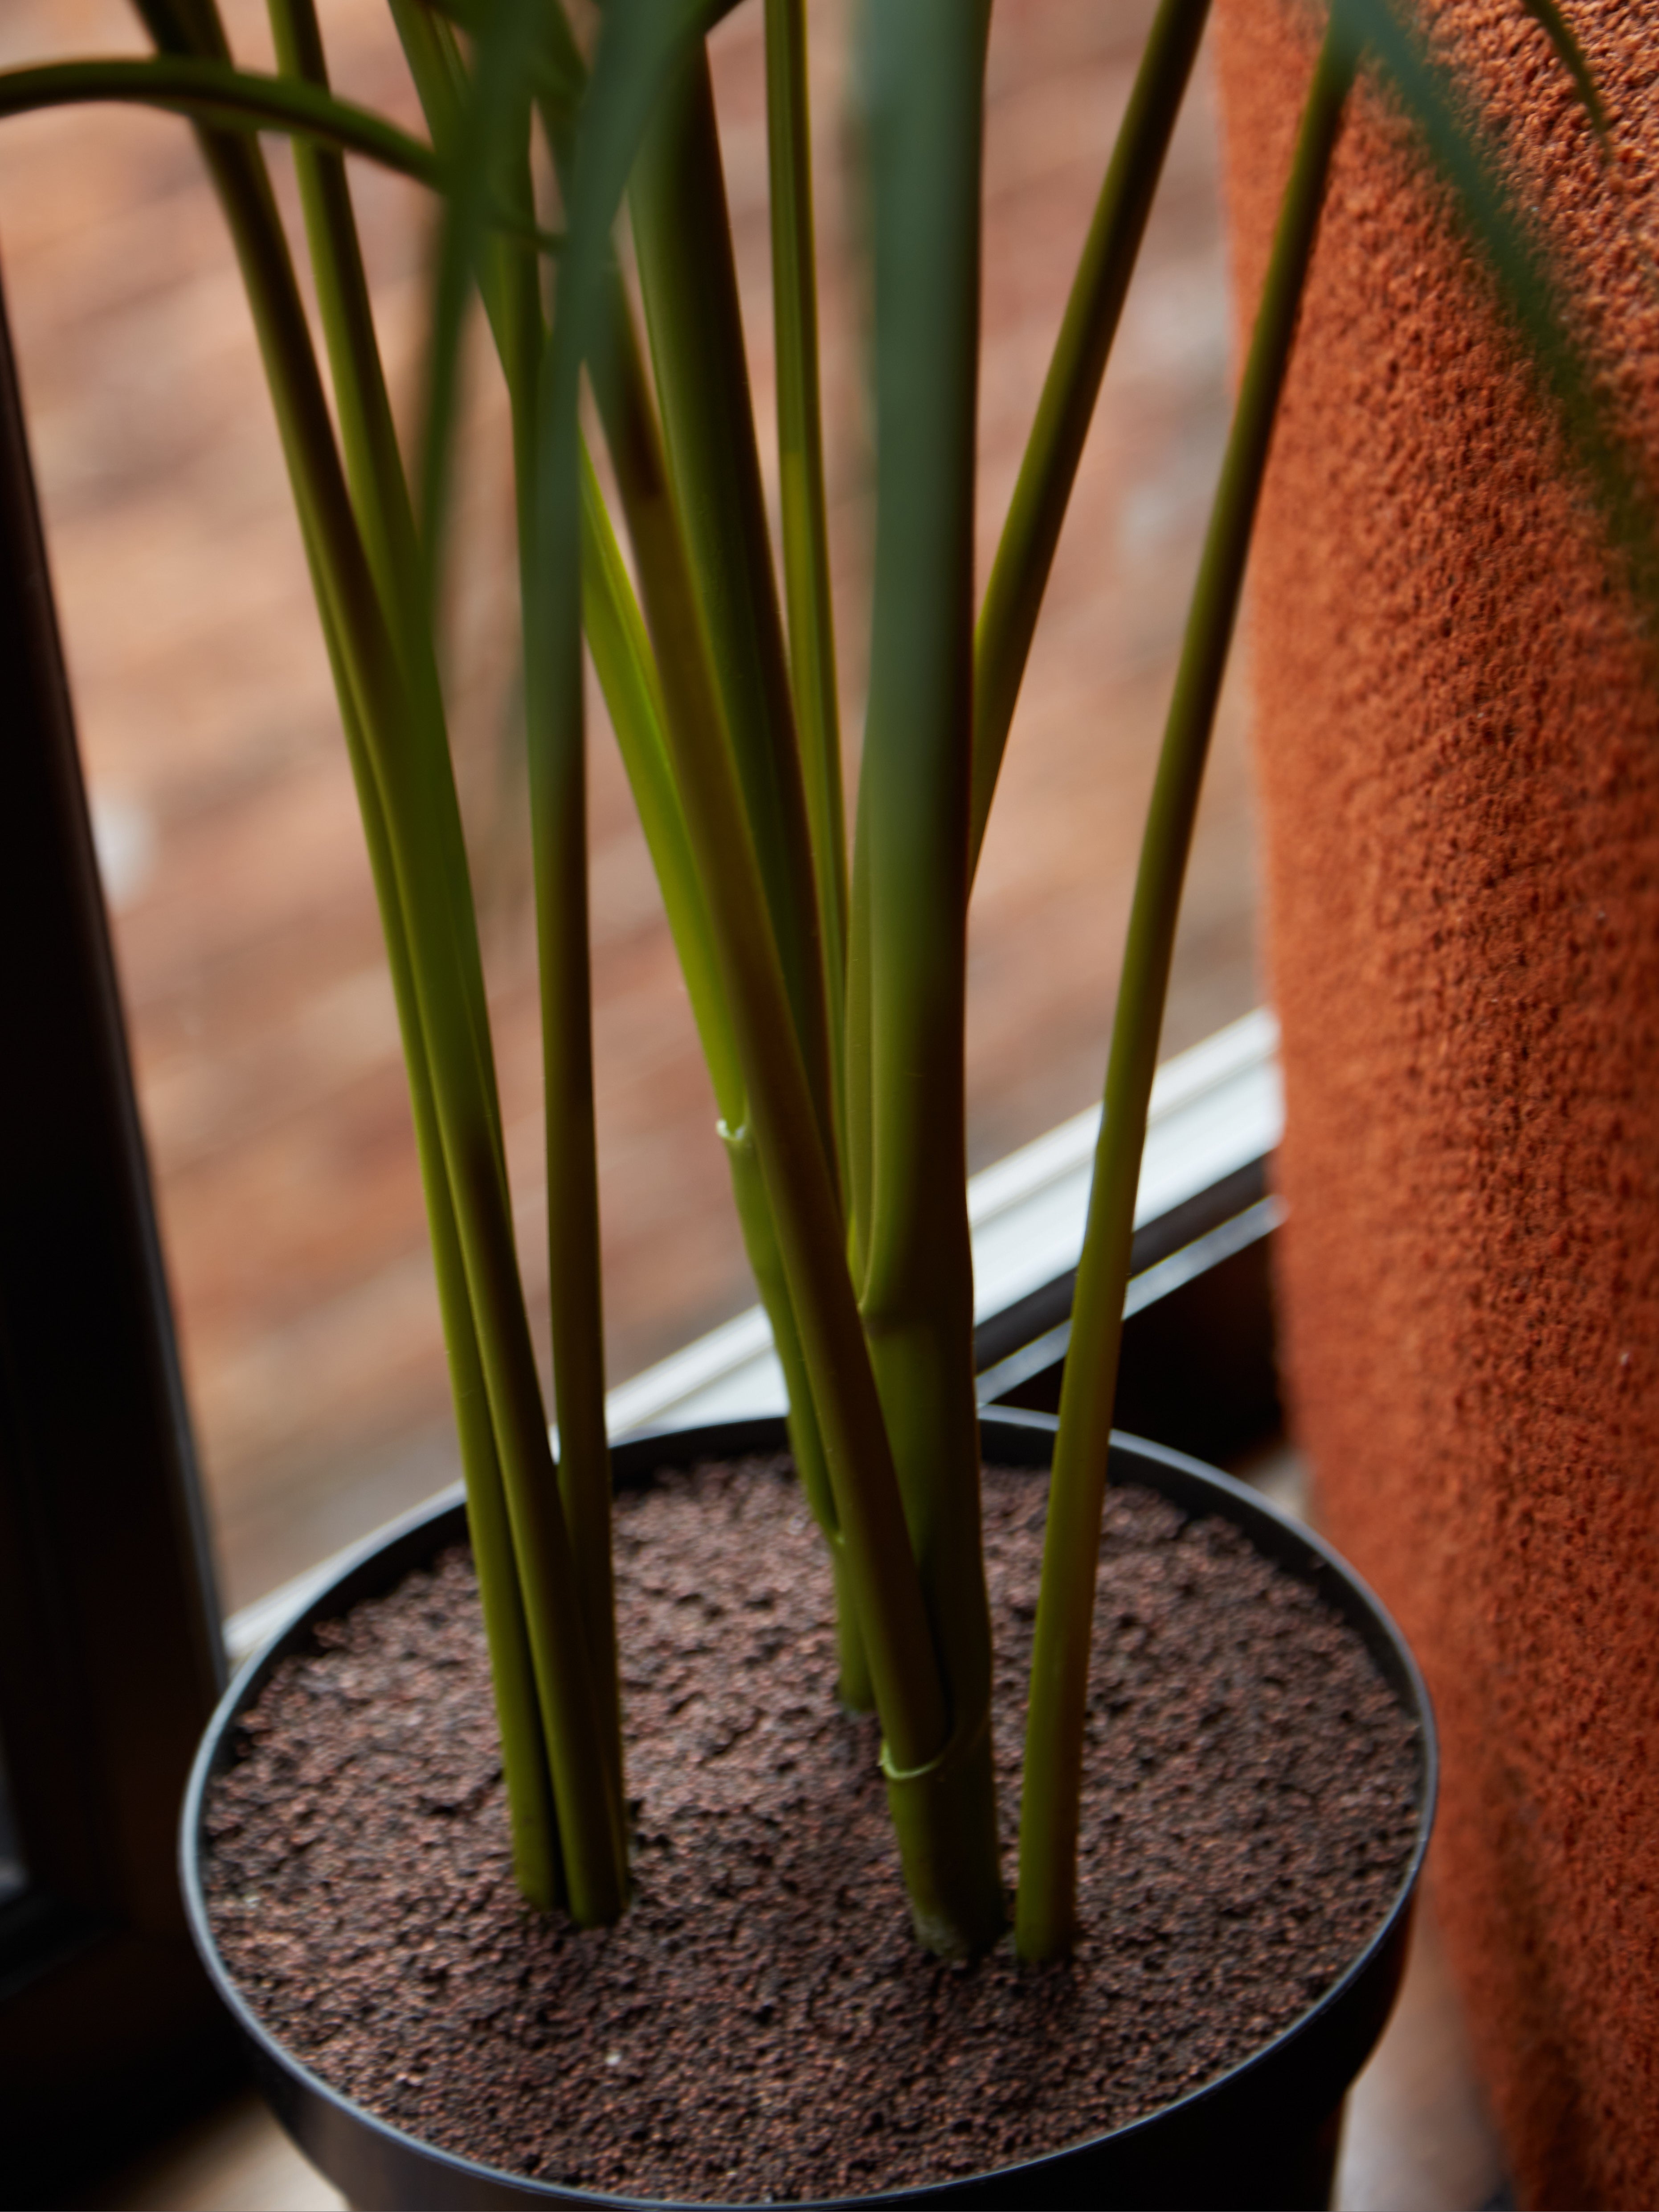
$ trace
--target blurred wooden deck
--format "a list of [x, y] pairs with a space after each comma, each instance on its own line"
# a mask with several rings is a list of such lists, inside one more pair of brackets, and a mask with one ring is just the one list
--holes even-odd
[[[246, 313], [222, 228], [186, 130], [173, 118], [109, 108], [9, 121], [0, 131], [0, 238], [174, 1291], [228, 1603], [240, 1604], [452, 1476], [445, 1376], [392, 1007], [337, 723]], [[1056, 571], [976, 891], [972, 933], [969, 1141], [977, 1167], [1097, 1096], [1136, 839], [1181, 620], [1224, 427], [1227, 325], [1212, 95], [1202, 71], [1176, 142]], [[592, 815], [604, 1218], [612, 1380], [625, 1376], [750, 1301], [708, 1092], [644, 851], [601, 716], [594, 719]], [[987, 565], [1150, 6], [1080, 0], [999, 0], [994, 21], [987, 198], [981, 570]], [[483, 881], [524, 1264], [542, 1282], [534, 1000], [515, 805], [499, 738], [511, 714], [511, 563], [501, 404], [481, 349], [472, 396], [450, 653], [464, 796]], [[814, 6], [831, 486], [847, 727], [859, 726], [867, 472], [843, 253], [847, 218], [833, 112], [848, 9]], [[1228, 703], [1201, 823], [1164, 1048], [1178, 1049], [1256, 1000], [1249, 800], [1237, 702]], [[719, 90], [764, 448], [771, 415], [759, 9], [732, 15], [716, 38]], [[412, 186], [361, 171], [355, 179], [394, 392], [416, 395], [428, 211]], [[0, 16], [0, 63], [142, 48], [123, 0], [11, 0]], [[337, 84], [415, 120], [414, 102], [380, 0], [322, 0]], [[225, 9], [242, 58], [269, 57], [261, 6], [240, 0]]]

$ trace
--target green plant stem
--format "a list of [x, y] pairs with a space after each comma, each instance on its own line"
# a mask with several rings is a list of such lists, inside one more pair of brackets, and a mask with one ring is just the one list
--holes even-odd
[[[829, 1546], [836, 1594], [840, 1693], [852, 1708], [866, 1711], [873, 1701], [804, 1352], [748, 1122], [747, 1103], [709, 938], [708, 916], [696, 878], [663, 732], [667, 711], [647, 634], [612, 538], [602, 497], [584, 453], [582, 491], [584, 622], [659, 878], [712, 1079], [745, 1249], [787, 1382], [792, 1448], [802, 1486]], [[647, 598], [665, 637], [684, 637], [699, 625], [696, 592], [627, 295], [613, 260], [606, 270], [603, 342], [588, 364]], [[543, 17], [542, 82], [544, 124], [562, 181], [568, 182], [574, 160], [575, 106], [586, 81], [586, 68], [558, 7]], [[719, 706], [694, 686], [682, 687], [681, 702], [719, 724]]]
[[[657, 652], [676, 781], [714, 930], [756, 1146], [809, 1370], [890, 1762], [907, 1769], [927, 1765], [945, 1745], [947, 1710], [841, 1238], [839, 1197], [802, 1060], [762, 884], [695, 607], [653, 606], [653, 575], [641, 562], [647, 614]], [[574, 586], [578, 489], [575, 434], [580, 364], [603, 342], [611, 228], [655, 94], [679, 62], [696, 9], [666, 15], [647, 0], [611, 0], [605, 10], [569, 194], [568, 240], [544, 395], [542, 506], [562, 584]], [[924, 1811], [901, 1822], [900, 1844], [926, 1933], [949, 1935], [928, 1920], [927, 1872], [933, 1846]], [[553, 623], [568, 623], [570, 603], [562, 592], [549, 603]], [[948, 1858], [952, 1841], [940, 1835], [937, 1849]]]
[[832, 1160], [837, 1155], [826, 1005], [811, 837], [752, 416], [725, 187], [707, 58], [700, 44], [678, 71], [646, 137], [629, 185], [629, 205], [667, 453], [720, 701], [817, 1119]]
[[[590, 370], [644, 591], [650, 643], [674, 672], [672, 707], [654, 672], [651, 683], [652, 714], [659, 739], [672, 716], [686, 720], [679, 749], [700, 756], [714, 746], [729, 750], [722, 704], [709, 674], [710, 652], [684, 535], [628, 299], [613, 261], [605, 269], [603, 342]], [[705, 991], [697, 1019], [711, 1069], [746, 1252], [788, 1385], [792, 1447], [803, 1487], [830, 1547], [836, 1591], [840, 1694], [852, 1710], [870, 1710], [874, 1693], [856, 1613], [800, 1333], [753, 1151], [745, 1088], [734, 1064], [729, 1014]], [[646, 828], [682, 961], [701, 962], [708, 916], [701, 902], [695, 920], [678, 856], [686, 837], [682, 822], [670, 838], [666, 820], [683, 811], [667, 753], [657, 775], [649, 751], [635, 750], [629, 770], [638, 799], [647, 787], [653, 794], [660, 834]], [[614, 650], [603, 661], [591, 627], [589, 640], [625, 753], [640, 714]], [[584, 606], [599, 611], [622, 592], [633, 599], [618, 560], [600, 591], [584, 591]], [[584, 529], [604, 513], [595, 484], [584, 479]], [[547, 116], [548, 135], [556, 146], [568, 139], [568, 119], [556, 112]], [[684, 968], [697, 1011], [695, 963]], [[608, 665], [620, 683], [615, 699], [605, 676]]]
[[298, 82], [231, 68], [228, 60], [209, 56], [171, 54], [144, 59], [111, 58], [40, 65], [0, 72], [0, 117], [64, 105], [98, 102], [146, 106], [177, 113], [201, 127], [234, 134], [273, 130], [304, 143], [356, 154], [437, 190], [446, 185], [446, 173], [431, 149], [375, 114]]
[[[379, 354], [367, 284], [343, 161], [337, 153], [299, 143], [295, 148], [295, 166], [340, 425], [349, 488], [382, 604], [394, 612], [406, 662], [430, 628], [410, 618], [418, 603], [419, 567], [412, 514]], [[326, 63], [313, 0], [267, 0], [279, 67], [285, 75], [327, 92]], [[437, 691], [435, 663], [428, 652], [418, 680]]]
[[789, 1399], [791, 1443], [802, 1488], [829, 1545], [836, 1593], [840, 1696], [852, 1710], [869, 1710], [874, 1700], [846, 1575], [844, 1553], [804, 1356], [747, 1119], [746, 1104], [708, 922], [662, 736], [664, 711], [654, 659], [593, 471], [583, 455], [583, 599], [587, 636], [661, 890], [713, 1085], [745, 1248], [783, 1370]]
[[972, 718], [972, 623], [980, 263], [980, 162], [988, 11], [952, 0], [878, 0], [865, 8], [862, 35], [873, 258], [878, 509], [869, 699], [858, 822], [867, 883], [872, 1194], [860, 1306], [951, 1708], [951, 1747], [928, 1785], [951, 1790], [957, 1821], [954, 1910], [969, 1950], [993, 1942], [1004, 1923], [990, 1738], [991, 1644], [981, 1550], [977, 1412], [973, 1364], [972, 1260], [966, 1201], [964, 1065], [968, 811]]
[[[434, 753], [409, 696], [350, 504], [286, 246], [262, 161], [246, 137], [204, 130], [200, 143], [229, 226], [253, 316], [306, 542], [380, 796], [433, 1085], [434, 1106], [512, 1525], [572, 1911], [580, 1919], [612, 1917], [625, 1888], [625, 1856], [598, 1738], [562, 1523], [549, 1505], [550, 1455], [501, 1169], [499, 1128], [481, 1012], [469, 1003], [469, 963], [458, 949], [471, 917], [455, 912], [447, 890], [465, 866], [447, 753]], [[198, 51], [223, 35], [211, 10], [179, 10], [161, 0], [143, 0], [141, 10], [156, 36]]]
[[[538, 689], [534, 655], [526, 662], [526, 716], [536, 885], [545, 1125], [550, 1303], [559, 1445], [559, 1487], [577, 1572], [579, 1599], [621, 1820], [623, 1760], [611, 1549], [611, 1475], [605, 1417], [600, 1243], [592, 1056], [585, 739], [579, 701]], [[523, 454], [521, 515], [532, 512], [535, 416], [528, 400], [514, 410]], [[521, 272], [520, 319], [540, 334], [533, 266]], [[538, 617], [541, 577], [526, 552], [523, 599], [527, 625]], [[537, 380], [531, 374], [522, 388], [533, 396]]]
[[478, 1578], [502, 1758], [516, 1882], [530, 1903], [544, 1911], [564, 1900], [556, 1810], [510, 1523], [445, 1163], [416, 994], [398, 902], [397, 884], [376, 787], [331, 623], [325, 622], [375, 887], [386, 928], [388, 957], [404, 1045], [467, 1497], [468, 1524]]
[[849, 1264], [861, 1295], [868, 1270], [874, 1188], [872, 1112], [870, 838], [867, 830], [867, 785], [860, 779], [855, 809], [855, 833], [850, 883], [845, 1035], [842, 1065]]
[[[550, 1328], [559, 1443], [557, 1476], [617, 1829], [623, 1827], [624, 1758], [614, 1612], [609, 1444], [605, 1424], [602, 1293], [592, 1078], [584, 744], [580, 714], [540, 682], [541, 662], [526, 657], [526, 716], [541, 1003]], [[489, 236], [472, 207], [466, 217], [466, 242], [507, 386], [512, 417], [524, 635], [532, 635], [540, 590], [530, 527], [536, 489], [536, 398], [545, 335], [536, 260], [513, 239]], [[464, 65], [447, 31], [416, 7], [400, 7], [398, 24], [434, 141], [460, 163], [467, 136], [479, 128]], [[526, 217], [534, 213], [528, 159], [528, 102], [510, 98], [512, 76], [495, 57], [491, 158], [495, 197]], [[441, 278], [443, 313], [458, 324], [461, 301]], [[433, 384], [453, 393], [452, 371], [434, 368]], [[428, 465], [442, 472], [445, 465], [429, 438]], [[523, 33], [510, 58], [521, 58], [529, 40]], [[463, 252], [458, 246], [445, 264], [453, 268]]]
[[[422, 548], [428, 568], [428, 600], [438, 603], [438, 563], [444, 546], [465, 324], [473, 286], [485, 266], [492, 185], [504, 175], [511, 199], [528, 137], [531, 101], [525, 82], [535, 46], [532, 0], [500, 0], [493, 12], [491, 35], [477, 42], [475, 69], [449, 85], [450, 97], [428, 113], [441, 115], [447, 139], [441, 143], [453, 174], [434, 264], [418, 478]], [[434, 24], [425, 58], [443, 64], [458, 58], [453, 36]], [[526, 188], [520, 193], [521, 210], [533, 215], [532, 197]]]
[[823, 452], [805, 0], [765, 0], [768, 132], [782, 548], [793, 694], [817, 896], [838, 1152], [845, 1170], [847, 881], [846, 836]]
[[[816, 1400], [835, 1377], [823, 1426], [839, 1525], [846, 1534], [860, 1621], [866, 1625], [884, 1728], [903, 1745], [938, 1750], [944, 1709], [841, 1239], [838, 1202], [807, 1092], [764, 902], [695, 606], [673, 589], [673, 562], [640, 561], [664, 704], [664, 726], [686, 832], [707, 907], [756, 1153], [759, 1158]], [[642, 517], [649, 530], [668, 526], [663, 502], [653, 501]]]
[[[447, 1346], [502, 1745], [516, 1876], [526, 1895], [545, 1910], [562, 1898], [555, 1814], [510, 1529], [441, 1139], [417, 997], [379, 793], [332, 621], [325, 623], [386, 938], [404, 1042]], [[442, 722], [443, 711], [408, 494], [384, 380], [343, 164], [336, 155], [299, 145], [295, 156], [337, 398], [352, 500], [383, 603], [393, 611], [406, 675], [424, 714]], [[270, 0], [279, 66], [326, 88], [325, 62], [312, 0]]]
[[1065, 1954], [1076, 1932], [1076, 1861], [1090, 1643], [1114, 1395], [1141, 1156], [1182, 887], [1211, 731], [1239, 601], [1249, 540], [1352, 67], [1345, 46], [1328, 32], [1309, 94], [1191, 605], [1144, 837], [1125, 954], [1056, 1438], [1033, 1662], [1023, 1792], [1015, 1942], [1023, 1959], [1040, 1962]]
[[1077, 270], [980, 613], [975, 638], [973, 765], [969, 840], [969, 880], [975, 871], [1020, 685], [1092, 413], [1208, 10], [1210, 0], [1163, 0], [1146, 43]]
[[588, 642], [660, 890], [719, 1113], [735, 1127], [744, 1120], [743, 1092], [709, 922], [686, 834], [663, 732], [664, 710], [655, 661], [592, 461], [583, 451], [582, 495], [584, 621]]
[[[611, 537], [602, 501], [590, 469], [584, 476], [584, 601], [589, 638], [651, 848], [714, 1085], [745, 1251], [786, 1378], [792, 1449], [801, 1485], [829, 1547], [836, 1594], [840, 1695], [854, 1710], [868, 1710], [873, 1700], [804, 1353], [748, 1122], [747, 1104], [717, 976], [710, 978], [707, 915], [690, 863], [672, 770], [661, 744], [665, 713], [651, 649], [613, 542], [607, 556], [596, 550]], [[653, 606], [672, 609], [664, 634], [684, 638], [698, 624], [696, 588], [626, 292], [614, 264], [607, 274], [606, 332], [599, 362], [589, 363], [635, 550]], [[549, 11], [550, 70], [574, 100], [586, 78], [580, 56], [557, 9]], [[543, 103], [548, 136], [563, 174], [569, 172], [574, 112], [549, 99]], [[712, 697], [698, 694], [695, 711], [719, 715]]]
[[386, 635], [336, 465], [319, 391], [295, 380], [307, 358], [297, 296], [276, 297], [279, 268], [264, 234], [249, 225], [250, 198], [238, 188], [234, 148], [215, 150], [229, 174], [225, 197], [242, 246], [247, 285], [266, 325], [268, 363], [288, 404], [281, 407], [303, 507], [310, 510], [329, 604], [334, 610], [356, 704], [368, 735], [387, 826], [428, 1048], [443, 1152], [508, 1504], [559, 1818], [561, 1844], [572, 1911], [584, 1923], [613, 1917], [626, 1890], [622, 1847], [596, 1729], [584, 1650], [575, 1627], [573, 1570], [560, 1517], [550, 1497], [546, 1431], [500, 1170], [500, 1144], [490, 1085], [483, 1079], [480, 1024], [470, 1006], [455, 917], [442, 891], [457, 871], [444, 846], [459, 839], [447, 763], [402, 750], [419, 731]]
[[824, 1442], [817, 1423], [810, 1367], [799, 1327], [753, 1135], [747, 1125], [734, 1126], [723, 1120], [720, 1125], [744, 1247], [769, 1322], [787, 1392], [791, 1449], [799, 1484], [824, 1539], [831, 1569], [837, 1632], [837, 1696], [848, 1711], [868, 1712], [876, 1708], [876, 1694], [860, 1623], [847, 1543], [840, 1526]]

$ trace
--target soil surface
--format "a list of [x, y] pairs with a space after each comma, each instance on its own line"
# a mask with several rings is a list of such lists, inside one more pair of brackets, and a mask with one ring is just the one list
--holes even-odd
[[[617, 1552], [637, 1898], [620, 1927], [587, 1935], [527, 1912], [512, 1883], [497, 1745], [472, 1566], [461, 1549], [318, 1634], [316, 1653], [286, 1661], [246, 1720], [243, 1755], [210, 1799], [208, 1897], [222, 1955], [259, 2015], [299, 2058], [374, 2113], [457, 2154], [549, 2180], [641, 2195], [750, 2202], [862, 2192], [990, 2169], [1141, 2116], [1241, 2059], [1317, 1998], [1376, 1926], [1396, 1889], [1414, 1838], [1415, 1737], [1352, 1632], [1219, 1520], [1192, 1521], [1144, 1490], [1112, 1492], [1102, 1554], [1082, 1861], [1083, 1941], [1068, 1965], [1031, 1972], [1003, 1949], [969, 1968], [931, 1961], [914, 1944], [886, 1823], [874, 1725], [840, 1713], [822, 1550], [783, 1461], [678, 1474], [617, 1501]], [[1018, 1815], [1018, 1747], [1041, 1547], [1046, 1478], [987, 1471], [987, 1546], [999, 1656], [1001, 1819], [1011, 1844]]]

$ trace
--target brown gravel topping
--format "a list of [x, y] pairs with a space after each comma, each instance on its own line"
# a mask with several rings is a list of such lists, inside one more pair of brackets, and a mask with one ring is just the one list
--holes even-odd
[[[873, 1725], [840, 1714], [822, 1553], [786, 1462], [754, 1461], [673, 1475], [617, 1501], [617, 1549], [637, 1898], [620, 1927], [586, 1936], [525, 1910], [511, 1880], [496, 1738], [471, 1558], [460, 1549], [318, 1634], [316, 1653], [285, 1661], [244, 1723], [243, 1757], [210, 1796], [207, 1893], [225, 1962], [270, 2031], [333, 2086], [406, 2131], [487, 2165], [589, 2188], [732, 2202], [856, 2193], [992, 2169], [1137, 2118], [1231, 2065], [1306, 2008], [1362, 1947], [1397, 1890], [1414, 1838], [1414, 1735], [1352, 1632], [1219, 1520], [1192, 1521], [1146, 1491], [1110, 1494], [1097, 1605], [1082, 1875], [1085, 1936], [1069, 1965], [1030, 1972], [1004, 1949], [970, 1968], [939, 1966], [915, 1947], [886, 1824]], [[1042, 1537], [1044, 1478], [987, 1471], [987, 1545], [998, 1647], [1002, 1822], [1011, 1844], [1017, 1816], [1017, 1757]]]

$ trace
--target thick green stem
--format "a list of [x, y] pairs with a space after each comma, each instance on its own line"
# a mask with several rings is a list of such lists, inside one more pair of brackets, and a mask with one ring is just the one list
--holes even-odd
[[786, 1378], [792, 1447], [802, 1486], [830, 1547], [836, 1592], [841, 1697], [853, 1710], [869, 1710], [873, 1696], [846, 1580], [845, 1561], [805, 1361], [746, 1116], [746, 1103], [704, 901], [697, 880], [662, 735], [665, 712], [655, 662], [592, 466], [583, 456], [583, 598], [587, 637], [657, 874], [715, 1095], [745, 1249]]
[[1155, 193], [1207, 14], [1210, 0], [1163, 0], [1146, 46], [1079, 262], [979, 617], [976, 635], [969, 876], [976, 868], [1007, 737], [1076, 472]]
[[737, 769], [795, 1029], [823, 1139], [833, 1159], [836, 1152], [825, 992], [808, 817], [762, 486], [720, 155], [707, 58], [700, 44], [676, 76], [644, 143], [629, 188], [631, 215], [667, 452], [725, 724]]
[[[972, 609], [984, 18], [958, 0], [871, 0], [863, 28], [873, 256], [878, 513], [869, 704], [859, 802], [868, 926], [872, 1194], [860, 1306], [950, 1704], [952, 1752], [928, 1778], [929, 1820], [951, 1822], [949, 1857], [938, 1864], [939, 1905], [969, 1950], [993, 1941], [1004, 1922], [990, 1748], [991, 1645], [981, 1539], [978, 1425], [972, 1358], [972, 1261], [966, 1205], [964, 1064], [968, 810], [972, 716]], [[896, 1817], [904, 1793], [925, 1785], [894, 1781]]]
[[1181, 893], [1209, 738], [1237, 610], [1253, 524], [1352, 67], [1345, 51], [1328, 33], [1309, 95], [1194, 590], [1144, 837], [1116, 1010], [1082, 1262], [1078, 1277], [1049, 1499], [1024, 1762], [1016, 1937], [1023, 1958], [1042, 1961], [1066, 1952], [1076, 1932], [1076, 1859], [1091, 1625], [1110, 1429], [1140, 1162]]
[[746, 1127], [722, 1121], [721, 1128], [745, 1250], [769, 1322], [787, 1391], [791, 1447], [802, 1490], [823, 1535], [830, 1555], [836, 1606], [839, 1698], [849, 1711], [867, 1711], [874, 1707], [874, 1692], [849, 1580], [846, 1547], [837, 1520], [832, 1481], [815, 1410], [811, 1376], [751, 1133]]

